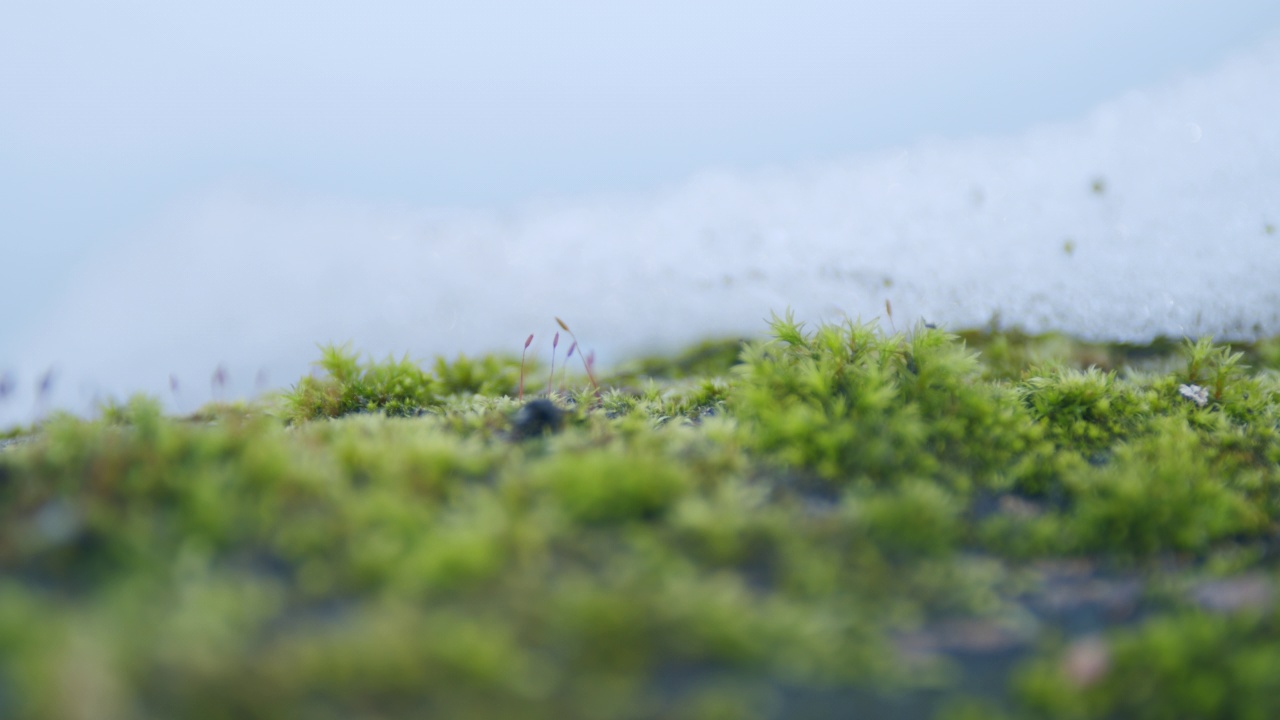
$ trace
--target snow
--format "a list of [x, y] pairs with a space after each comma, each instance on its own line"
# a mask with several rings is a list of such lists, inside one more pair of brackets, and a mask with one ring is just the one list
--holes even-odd
[[[881, 319], [888, 299], [899, 328], [923, 318], [953, 329], [991, 325], [1067, 333], [1090, 339], [1142, 342], [1164, 335], [1244, 339], [1280, 333], [1280, 39], [1275, 38], [1208, 73], [1114, 99], [1080, 119], [1002, 137], [933, 142], [816, 165], [750, 173], [706, 173], [658, 193], [582, 198], [491, 215], [219, 195], [176, 209], [144, 238], [97, 266], [19, 343], [13, 377], [21, 391], [0, 404], [0, 426], [57, 405], [83, 410], [94, 399], [149, 391], [188, 411], [210, 397], [209, 379], [219, 365], [227, 369], [230, 396], [289, 383], [306, 372], [319, 342], [346, 341], [376, 356], [407, 353], [416, 358], [496, 350], [516, 354], [530, 331], [538, 335], [531, 352], [547, 351], [557, 315], [607, 364], [635, 353], [669, 350], [704, 337], [761, 334], [770, 313], [793, 309], [802, 320]], [[31, 388], [48, 367], [55, 368], [55, 396], [39, 404]]]

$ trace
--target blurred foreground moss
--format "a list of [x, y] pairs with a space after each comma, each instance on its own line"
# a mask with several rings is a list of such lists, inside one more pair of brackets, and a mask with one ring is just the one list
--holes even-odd
[[325, 348], [318, 369], [276, 402], [207, 408], [188, 418], [167, 417], [146, 397], [105, 408], [96, 420], [57, 417], [0, 452], [0, 716], [35, 718], [517, 717], [548, 718], [1017, 717], [1274, 717], [1280, 662], [1275, 581], [1280, 505], [1280, 379], [1275, 340], [1231, 349], [1207, 341], [1140, 348], [1085, 345], [1063, 338], [997, 334], [958, 336], [924, 326], [896, 335], [858, 324], [806, 328], [775, 317], [768, 341], [705, 344], [673, 359], [638, 360], [594, 387], [573, 376], [537, 413], [518, 412], [519, 362], [508, 358], [367, 362], [347, 348]]

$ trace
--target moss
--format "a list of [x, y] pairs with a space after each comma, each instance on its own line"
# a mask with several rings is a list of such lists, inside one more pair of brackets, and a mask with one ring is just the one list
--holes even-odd
[[[1258, 587], [1275, 591], [1275, 539], [1280, 520], [1280, 384], [1272, 341], [1233, 347], [1206, 341], [1135, 348], [1006, 333], [955, 335], [923, 325], [901, 334], [854, 323], [808, 327], [776, 317], [769, 341], [712, 344], [600, 377], [600, 391], [575, 376], [535, 405], [559, 413], [545, 432], [527, 431], [530, 403], [516, 401], [520, 365], [508, 357], [437, 359], [428, 370], [408, 359], [364, 360], [348, 348], [324, 348], [318, 374], [259, 404], [209, 406], [186, 418], [169, 418], [147, 397], [106, 405], [94, 420], [57, 416], [0, 450], [0, 716], [72, 717], [84, 708], [119, 717], [761, 717], [877, 715], [908, 717], [1157, 717], [1190, 708], [1205, 716], [1274, 715], [1277, 636]], [[1062, 674], [1086, 641], [1109, 662], [1101, 675]], [[1205, 582], [1226, 583], [1227, 599], [1203, 599]]]
[[884, 336], [863, 325], [824, 326], [811, 333], [788, 318], [773, 321], [774, 341], [747, 346], [732, 409], [745, 426], [750, 444], [788, 465], [803, 468], [838, 483], [892, 484], [908, 477], [941, 477], [962, 488], [974, 479], [984, 483], [995, 481], [997, 474], [1030, 448], [1039, 436], [1007, 390], [978, 382], [978, 358], [948, 333], [922, 327], [912, 336]]
[[35, 429], [32, 427], [26, 427], [19, 425], [14, 426], [0, 431], [0, 441], [8, 441], [17, 439], [34, 433]]
[[478, 359], [472, 359], [460, 354], [451, 364], [442, 357], [438, 357], [434, 365], [435, 375], [438, 385], [436, 392], [441, 395], [451, 395], [458, 394], [469, 395], [476, 394], [490, 396], [509, 394], [519, 381], [520, 364], [518, 359], [488, 355]]
[[581, 454], [562, 454], [536, 463], [529, 468], [530, 482], [546, 488], [561, 509], [575, 521], [587, 523], [615, 522], [656, 517], [671, 507], [690, 486], [691, 481], [683, 467], [660, 457], [644, 454], [619, 453], [602, 451], [589, 451]]
[[1080, 551], [1146, 554], [1162, 551], [1202, 552], [1222, 538], [1254, 536], [1268, 528], [1268, 517], [1231, 482], [1214, 473], [1194, 433], [1182, 420], [1170, 418], [1162, 420], [1154, 434], [1119, 449], [1113, 462], [1101, 467], [1084, 466], [1067, 481], [1076, 500], [1067, 521], [1067, 531]]
[[322, 347], [322, 356], [317, 365], [325, 373], [322, 377], [306, 376], [285, 396], [287, 417], [295, 421], [308, 420], [323, 417], [336, 417], [355, 412], [382, 412], [392, 416], [411, 415], [437, 403], [436, 381], [406, 356], [398, 361], [390, 358], [381, 363], [362, 363], [357, 355], [346, 346], [330, 346]]
[[738, 363], [743, 339], [732, 338], [704, 341], [684, 350], [673, 357], [660, 356], [637, 359], [626, 364], [613, 374], [613, 381], [619, 383], [635, 382], [643, 378], [676, 380], [688, 378], [725, 377]]
[[958, 334], [969, 346], [982, 355], [984, 375], [992, 379], [1017, 380], [1037, 369], [1051, 366], [1081, 370], [1096, 367], [1104, 371], [1151, 366], [1161, 366], [1177, 356], [1181, 346], [1178, 342], [1167, 338], [1158, 338], [1145, 345], [1085, 342], [1056, 333], [1031, 335], [1015, 329], [1009, 330], [988, 329], [963, 331]]
[[[909, 481], [889, 493], [877, 493], [861, 502], [858, 512], [869, 537], [887, 553], [895, 557], [921, 555], [930, 557], [952, 551], [961, 534], [960, 516], [963, 510], [963, 502], [935, 482]], [[920, 532], [920, 526], [928, 527], [930, 532]]]
[[1031, 664], [1018, 679], [1019, 698], [1036, 717], [1061, 718], [1167, 718], [1171, 717], [1268, 718], [1280, 715], [1280, 627], [1274, 614], [1224, 617], [1189, 611], [1153, 619], [1134, 630], [1118, 633], [1095, 649], [1099, 671], [1084, 673], [1073, 667], [1072, 655], [1081, 655], [1081, 646], [1051, 654]]
[[1143, 430], [1142, 423], [1150, 418], [1149, 400], [1141, 389], [1129, 383], [1118, 382], [1115, 372], [1104, 372], [1092, 367], [1085, 371], [1053, 368], [1040, 375], [1029, 377], [1018, 385], [1019, 395], [1031, 412], [1031, 417], [1045, 428], [1045, 436], [1059, 447], [1076, 451], [1088, 458], [1105, 451], [1117, 443]]

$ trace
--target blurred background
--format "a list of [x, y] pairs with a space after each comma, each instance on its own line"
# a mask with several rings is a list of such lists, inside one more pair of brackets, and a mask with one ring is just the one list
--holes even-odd
[[[762, 268], [788, 262], [760, 249], [797, 247], [768, 228], [805, 228], [757, 218], [758, 200], [829, 187], [831, 167], [890, 168], [898, 148], [964, 148], [942, 163], [1022, 156], [998, 138], [1036, 138], [1035, 129], [1092, 116], [1099, 104], [1215, 71], [1230, 59], [1274, 45], [1280, 4], [1261, 0], [1029, 3], [1010, 0], [863, 2], [824, 0], [620, 4], [565, 0], [532, 4], [401, 2], [162, 3], [122, 1], [108, 4], [6, 3], [0, 7], [0, 366], [6, 385], [0, 424], [26, 419], [54, 404], [80, 410], [106, 397], [153, 391], [186, 410], [219, 391], [209, 380], [222, 367], [229, 396], [292, 383], [316, 355], [315, 343], [349, 340], [374, 353], [518, 350], [525, 333], [552, 329], [550, 313], [582, 318], [575, 329], [607, 357], [710, 334], [730, 333], [793, 301], [784, 277], [761, 283], [740, 323], [710, 312], [673, 331], [668, 313], [700, 300], [680, 293], [692, 280], [739, 288], [756, 266], [680, 276], [675, 248], [633, 275], [596, 271], [613, 260], [633, 264], [636, 238], [621, 231], [642, 217], [655, 230], [682, 226], [690, 205], [716, 204], [714, 221], [694, 222], [721, 242], [688, 262], [709, 263], [758, 251]], [[963, 177], [947, 188], [977, 205], [1001, 200], [988, 186]], [[1240, 96], [1266, 91], [1267, 69], [1224, 77], [1253, 79]], [[893, 275], [899, 267], [888, 259], [873, 268], [839, 267], [835, 272]], [[900, 217], [938, 207], [926, 187]], [[1267, 208], [1248, 207], [1248, 233], [1268, 226]], [[1178, 117], [1175, 130], [1200, 140], [1202, 123]], [[637, 306], [636, 297], [673, 293], [670, 305]], [[1084, 188], [1092, 171], [1082, 167], [1067, 179]], [[1051, 243], [1062, 248], [1069, 232], [1053, 228]], [[912, 246], [927, 256], [928, 238]]]

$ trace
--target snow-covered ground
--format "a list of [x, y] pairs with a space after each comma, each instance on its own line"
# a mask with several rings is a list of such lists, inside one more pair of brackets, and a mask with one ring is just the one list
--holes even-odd
[[308, 202], [230, 193], [195, 201], [173, 211], [144, 238], [84, 274], [46, 317], [15, 343], [18, 393], [0, 404], [0, 425], [28, 417], [36, 405], [34, 380], [53, 367], [54, 404], [84, 409], [93, 399], [145, 390], [188, 410], [209, 397], [211, 375], [223, 366], [234, 395], [290, 383], [306, 371], [319, 342], [348, 341], [373, 355], [518, 351], [529, 332], [545, 355], [558, 315], [607, 363], [638, 352], [666, 350], [703, 337], [762, 333], [768, 314], [792, 308], [801, 319], [880, 318], [889, 299], [899, 328], [921, 318], [955, 328], [996, 325], [1132, 342], [1182, 334], [1242, 338], [1280, 333], [1280, 43], [1278, 37], [1201, 75], [1116, 98], [1079, 119], [1002, 137], [929, 142], [824, 164], [755, 173], [708, 173], [658, 192], [559, 201], [498, 215]]

